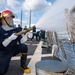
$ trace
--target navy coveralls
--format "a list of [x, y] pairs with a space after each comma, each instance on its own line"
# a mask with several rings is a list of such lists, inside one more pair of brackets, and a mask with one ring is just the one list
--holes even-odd
[[[28, 51], [27, 45], [23, 44], [20, 43], [20, 41], [22, 37], [21, 35], [17, 37], [17, 39], [10, 42], [8, 46], [6, 47], [3, 46], [2, 42], [12, 34], [15, 33], [19, 32], [21, 30], [18, 28], [16, 28], [12, 30], [6, 31], [1, 28], [3, 27], [0, 27], [0, 75], [4, 75], [4, 74], [8, 69], [11, 58], [13, 56], [17, 55], [19, 53], [27, 53]], [[18, 41], [20, 44], [17, 44]]]
[[36, 37], [36, 41], [37, 39], [36, 27], [33, 27], [33, 34], [31, 40], [35, 37], [34, 36]]
[[1, 28], [2, 24], [0, 21], [0, 26]]

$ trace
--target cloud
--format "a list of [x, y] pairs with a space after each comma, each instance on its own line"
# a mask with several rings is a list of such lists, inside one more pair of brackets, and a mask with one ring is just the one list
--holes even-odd
[[7, 6], [13, 9], [17, 9], [22, 8], [19, 6], [21, 6], [19, 1], [15, 0], [7, 0]]
[[[31, 8], [32, 13], [31, 11], [31, 20], [32, 18], [31, 22], [34, 23], [36, 23], [41, 16], [46, 10], [51, 7], [51, 2], [47, 2], [46, 0], [25, 0], [22, 5], [23, 10], [25, 10], [25, 12], [24, 16], [25, 14], [25, 18], [27, 18], [29, 22], [29, 12], [27, 12], [26, 11], [29, 11]], [[37, 17], [36, 19], [34, 18]], [[41, 15], [40, 14], [41, 12]]]
[[[20, 19], [21, 12], [20, 14], [22, 8], [23, 10], [23, 19], [28, 22], [26, 23], [29, 23], [29, 11], [27, 11], [31, 9], [32, 10], [31, 16], [32, 14], [31, 18], [32, 16], [32, 23], [36, 23], [38, 19], [39, 19], [42, 14], [40, 16], [40, 12], [43, 13], [45, 13], [43, 12], [47, 10], [45, 9], [47, 9], [51, 6], [51, 2], [47, 2], [46, 0], [24, 0], [26, 1], [22, 0], [23, 1], [19, 0], [0, 0], [0, 5], [1, 9], [0, 7], [1, 10], [0, 11], [7, 10], [8, 9], [14, 12], [18, 19], [19, 17]], [[37, 12], [34, 12], [32, 11], [36, 11]], [[35, 18], [36, 16], [36, 20]]]
[[[18, 24], [20, 24], [21, 22], [21, 20], [19, 19], [14, 19], [14, 23], [18, 28]], [[23, 25], [26, 25], [28, 23], [26, 21], [22, 21], [22, 26]], [[23, 27], [24, 27], [25, 26], [23, 26]]]
[[4, 0], [0, 0], [0, 7], [2, 7], [6, 5], [6, 1]]
[[34, 11], [42, 11], [51, 6], [51, 2], [47, 2], [46, 0], [26, 0], [23, 2], [22, 0], [22, 2], [19, 0], [0, 0], [0, 7], [2, 7], [6, 8], [4, 7], [15, 10], [17, 9], [30, 10], [30, 9]]
[[25, 0], [25, 2], [24, 2], [22, 7], [24, 8], [22, 9], [35, 11], [40, 11], [44, 10], [49, 7], [51, 6], [51, 2], [47, 2], [46, 0]]

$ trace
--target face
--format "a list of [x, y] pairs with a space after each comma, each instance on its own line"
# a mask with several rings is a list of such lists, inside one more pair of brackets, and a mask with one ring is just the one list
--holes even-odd
[[10, 26], [14, 26], [13, 17], [5, 17], [5, 19]]

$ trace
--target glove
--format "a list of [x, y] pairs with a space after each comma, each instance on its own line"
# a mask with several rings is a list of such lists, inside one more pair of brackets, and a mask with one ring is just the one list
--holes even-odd
[[14, 40], [19, 36], [15, 36], [13, 33], [12, 35], [3, 41], [2, 43], [6, 48], [7, 44], [8, 46], [9, 44], [12, 40]]
[[25, 34], [20, 41], [21, 43], [25, 43], [27, 40], [27, 34]]

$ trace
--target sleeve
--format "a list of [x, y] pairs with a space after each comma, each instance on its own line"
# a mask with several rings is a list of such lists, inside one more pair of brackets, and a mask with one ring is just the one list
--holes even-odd
[[10, 43], [11, 41], [16, 40], [16, 38], [19, 36], [15, 36], [14, 33], [13, 34], [3, 41], [2, 43], [6, 48]]
[[[20, 35], [21, 36], [18, 36], [17, 40], [21, 45], [20, 39], [21, 41], [22, 35]], [[21, 31], [18, 27], [17, 30], [17, 32], [20, 32]]]
[[4, 40], [1, 34], [0, 35], [0, 50], [1, 50], [5, 48], [2, 43]]
[[21, 38], [20, 42], [21, 44], [26, 42], [27, 40], [27, 34], [26, 34]]
[[[25, 43], [27, 40], [27, 34], [23, 35], [25, 34], [23, 34], [19, 36], [18, 37], [17, 39], [20, 44]], [[18, 33], [20, 31], [19, 27], [18, 29]]]
[[0, 21], [0, 26], [1, 28], [2, 24]]

